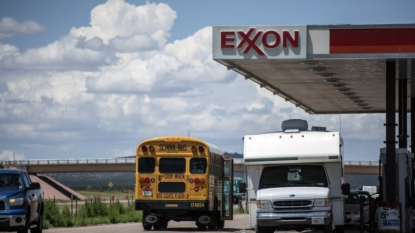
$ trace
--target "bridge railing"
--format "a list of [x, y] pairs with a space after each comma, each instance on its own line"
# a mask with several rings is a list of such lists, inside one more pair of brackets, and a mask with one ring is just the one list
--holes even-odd
[[27, 160], [18, 160], [12, 161], [14, 160], [1, 161], [2, 164], [15, 165], [25, 166], [26, 165], [57, 165], [62, 164], [60, 165], [75, 164], [134, 164], [135, 162], [135, 158], [99, 158], [95, 159], [49, 159]]
[[[61, 165], [70, 164], [135, 164], [135, 158], [97, 158], [95, 159], [41, 159], [33, 160], [35, 159], [23, 160], [8, 160], [0, 161], [2, 164], [15, 165], [25, 166], [26, 165], [56, 165], [63, 164]], [[379, 161], [344, 161], [344, 166], [379, 166]], [[238, 159], [240, 160], [235, 160], [235, 164], [242, 164], [244, 159]]]

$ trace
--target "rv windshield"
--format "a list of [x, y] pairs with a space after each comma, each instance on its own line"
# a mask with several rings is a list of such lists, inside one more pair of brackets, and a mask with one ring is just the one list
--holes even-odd
[[328, 183], [325, 171], [323, 166], [319, 165], [280, 165], [276, 166], [269, 166], [264, 168], [260, 180], [259, 189], [277, 187], [307, 186], [328, 187]]

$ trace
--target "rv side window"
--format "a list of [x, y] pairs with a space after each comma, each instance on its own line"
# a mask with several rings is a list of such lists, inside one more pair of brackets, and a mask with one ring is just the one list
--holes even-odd
[[269, 166], [264, 168], [260, 180], [259, 189], [277, 187], [307, 186], [328, 187], [328, 183], [325, 171], [323, 166], [317, 165], [281, 165], [277, 166]]

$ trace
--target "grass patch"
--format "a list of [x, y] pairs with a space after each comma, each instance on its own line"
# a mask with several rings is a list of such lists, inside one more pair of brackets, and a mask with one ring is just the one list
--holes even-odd
[[142, 218], [142, 211], [136, 211], [133, 206], [127, 207], [116, 201], [110, 205], [101, 201], [102, 200], [98, 199], [93, 202], [86, 201], [79, 209], [78, 214], [71, 214], [69, 207], [65, 206], [62, 208], [56, 205], [50, 200], [45, 200], [45, 205], [43, 227], [45, 229], [52, 227], [70, 227], [85, 226], [115, 223], [141, 222]]

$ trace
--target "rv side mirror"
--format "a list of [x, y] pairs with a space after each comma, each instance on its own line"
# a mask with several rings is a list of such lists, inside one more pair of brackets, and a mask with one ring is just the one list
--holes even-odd
[[246, 183], [242, 182], [241, 181], [238, 185], [239, 191], [239, 193], [245, 193], [246, 191]]
[[341, 185], [342, 193], [344, 195], [349, 195], [350, 193], [350, 185], [349, 183], [345, 183]]

